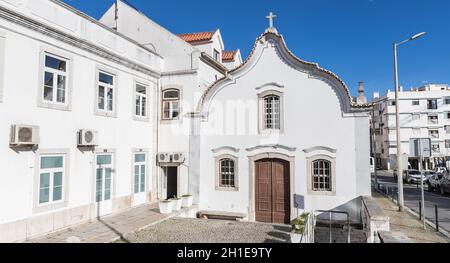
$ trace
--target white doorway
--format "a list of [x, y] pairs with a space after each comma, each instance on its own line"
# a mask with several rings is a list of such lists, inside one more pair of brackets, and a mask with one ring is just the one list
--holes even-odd
[[95, 168], [95, 201], [96, 205], [97, 217], [99, 217], [113, 213], [112, 212], [113, 174], [113, 154], [97, 154], [95, 160], [96, 163]]
[[133, 202], [133, 206], [137, 206], [146, 203], [147, 199], [147, 157], [146, 153], [135, 153], [133, 157], [134, 157], [133, 176]]

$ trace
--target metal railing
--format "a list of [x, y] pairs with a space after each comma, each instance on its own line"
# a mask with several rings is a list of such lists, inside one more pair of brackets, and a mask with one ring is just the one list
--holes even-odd
[[332, 215], [335, 214], [341, 214], [346, 215], [347, 221], [348, 234], [347, 237], [347, 243], [351, 243], [351, 231], [349, 213], [347, 212], [342, 211], [326, 210], [317, 210], [313, 212], [314, 216], [315, 217], [316, 217], [315, 214], [318, 213], [328, 213], [329, 215], [329, 231], [330, 243], [332, 243], [332, 226], [333, 220]]
[[[378, 184], [373, 183], [372, 186], [377, 192], [385, 196], [389, 199], [396, 204], [398, 203], [397, 198], [398, 200], [398, 191], [397, 186], [390, 186], [386, 184], [378, 182]], [[440, 232], [439, 217], [439, 208], [437, 204], [433, 204], [431, 209], [435, 208], [434, 209], [434, 218], [431, 216], [425, 218], [428, 222], [427, 224], [434, 228], [435, 228], [436, 232]], [[421, 201], [418, 201], [418, 207], [417, 209], [413, 207], [408, 207], [410, 210], [416, 212], [419, 218], [419, 220], [423, 220], [422, 216], [423, 217], [425, 213], [422, 209], [422, 205]], [[426, 205], [424, 209], [427, 209]], [[444, 231], [448, 231], [446, 230], [444, 229]], [[417, 186], [418, 188], [418, 183]], [[429, 224], [432, 223], [434, 224]]]
[[316, 222], [314, 213], [309, 213], [308, 217], [305, 223], [305, 228], [300, 240], [300, 243], [314, 243], [314, 234], [315, 226]]

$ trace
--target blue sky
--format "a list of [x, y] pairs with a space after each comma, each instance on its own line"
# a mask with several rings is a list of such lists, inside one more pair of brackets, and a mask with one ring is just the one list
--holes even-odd
[[[175, 33], [206, 31], [220, 28], [224, 39], [226, 49], [240, 48], [245, 59], [251, 49], [255, 40], [264, 30], [269, 25], [265, 17], [272, 10], [278, 17], [275, 21], [275, 26], [284, 37], [290, 50], [302, 59], [318, 63], [323, 67], [334, 72], [346, 82], [354, 96], [356, 96], [358, 81], [365, 81], [367, 95], [370, 99], [374, 90], [383, 93], [388, 89], [393, 89], [393, 59], [392, 42], [408, 38], [416, 33], [424, 31], [428, 32], [427, 36], [399, 47], [399, 64], [400, 84], [406, 88], [419, 86], [425, 83], [450, 83], [450, 1], [446, 0], [235, 0], [220, 1], [199, 0], [127, 0], [133, 5], [153, 20]], [[69, 4], [97, 19], [110, 7], [115, 0], [64, 0]]]

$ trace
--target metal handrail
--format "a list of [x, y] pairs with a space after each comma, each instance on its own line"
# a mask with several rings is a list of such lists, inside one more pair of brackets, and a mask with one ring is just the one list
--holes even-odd
[[332, 214], [342, 214], [346, 215], [347, 219], [348, 234], [347, 241], [349, 243], [351, 243], [351, 231], [350, 224], [349, 213], [344, 211], [326, 210], [315, 210], [314, 212], [314, 216], [317, 213], [329, 213], [329, 223], [330, 239], [330, 243], [332, 243]]
[[[314, 243], [314, 231], [315, 221], [315, 217], [314, 213], [309, 213], [308, 217], [305, 223], [305, 227], [302, 235], [300, 241], [300, 243], [309, 243]], [[306, 237], [306, 240], [303, 239]]]

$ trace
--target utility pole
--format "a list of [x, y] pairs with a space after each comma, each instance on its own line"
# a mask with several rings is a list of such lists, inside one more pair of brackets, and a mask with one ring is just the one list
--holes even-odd
[[400, 212], [404, 211], [404, 207], [403, 184], [403, 178], [402, 155], [401, 143], [400, 130], [400, 121], [399, 102], [398, 95], [399, 97], [398, 73], [397, 50], [397, 44], [395, 43], [393, 44], [394, 52], [394, 70], [395, 92], [395, 97], [396, 119], [396, 131], [397, 153], [397, 170], [398, 192], [398, 204]]
[[398, 192], [398, 203], [400, 212], [404, 211], [404, 205], [403, 184], [403, 178], [402, 155], [401, 143], [400, 128], [400, 122], [399, 101], [399, 97], [398, 99], [399, 94], [398, 67], [397, 51], [397, 47], [405, 43], [419, 38], [425, 35], [426, 31], [413, 36], [410, 38], [399, 43], [393, 43], [394, 57], [394, 71], [395, 93], [395, 97], [396, 119], [396, 130], [397, 152], [397, 170]]

